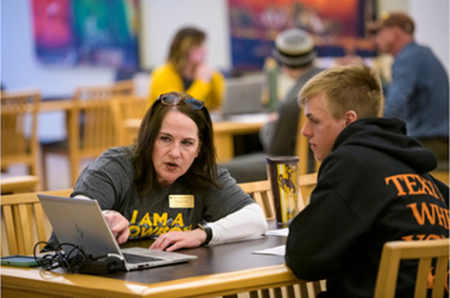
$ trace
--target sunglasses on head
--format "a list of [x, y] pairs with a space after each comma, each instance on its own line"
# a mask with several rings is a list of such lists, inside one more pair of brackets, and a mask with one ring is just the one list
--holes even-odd
[[175, 95], [171, 94], [163, 94], [158, 97], [158, 100], [160, 100], [162, 104], [170, 106], [176, 106], [180, 104], [180, 102], [184, 101], [187, 104], [191, 105], [195, 110], [199, 110], [203, 108], [204, 106], [204, 102], [193, 98], [187, 98], [179, 97]]

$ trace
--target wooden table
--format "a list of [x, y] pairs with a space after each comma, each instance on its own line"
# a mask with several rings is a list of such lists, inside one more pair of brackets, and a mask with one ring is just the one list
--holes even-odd
[[37, 176], [30, 175], [26, 175], [6, 177], [2, 174], [0, 181], [1, 194], [10, 194], [26, 192], [36, 192], [39, 180]]
[[[297, 284], [306, 282], [297, 279], [293, 274], [284, 264], [284, 257], [280, 256], [252, 254], [252, 251], [278, 246], [285, 243], [285, 237], [273, 236], [265, 236], [261, 239], [183, 250], [179, 252], [198, 256], [198, 259], [179, 264], [129, 272], [120, 271], [114, 273], [98, 275], [70, 274], [58, 269], [51, 271], [46, 271], [35, 268], [20, 268], [3, 266], [1, 272], [2, 297], [116, 297], [120, 296], [127, 297], [211, 297], [233, 292], [237, 289], [244, 291], [266, 287]], [[148, 247], [149, 243], [144, 241], [127, 244]], [[274, 222], [270, 221], [269, 225], [274, 226]]]
[[[267, 121], [267, 119], [261, 118], [254, 121], [242, 121], [234, 120], [213, 122], [214, 136], [218, 161], [220, 163], [230, 160], [234, 157], [234, 136], [244, 134], [257, 133]], [[125, 121], [125, 126], [128, 132], [127, 136], [128, 140], [125, 142], [132, 143], [133, 138], [137, 135], [141, 121], [141, 119], [129, 119]]]

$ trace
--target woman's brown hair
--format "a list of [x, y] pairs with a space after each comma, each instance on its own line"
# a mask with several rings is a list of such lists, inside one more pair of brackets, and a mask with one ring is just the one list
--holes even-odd
[[[158, 99], [147, 112], [143, 119], [139, 130], [133, 163], [135, 171], [135, 180], [138, 186], [138, 191], [143, 195], [149, 194], [153, 190], [159, 189], [156, 172], [153, 164], [152, 157], [154, 145], [161, 128], [163, 119], [169, 111], [174, 109], [186, 115], [196, 123], [198, 129], [199, 145], [199, 152], [198, 156], [185, 174], [177, 179], [181, 179], [194, 190], [201, 190], [213, 185], [220, 187], [217, 181], [216, 158], [216, 153], [214, 143], [212, 122], [208, 110], [204, 107], [198, 110], [194, 108], [191, 104], [181, 101], [178, 105], [170, 106], [162, 104]], [[171, 92], [171, 94], [181, 98], [194, 98], [186, 93]]]
[[189, 52], [193, 47], [201, 45], [205, 41], [206, 37], [204, 32], [192, 27], [188, 27], [178, 31], [172, 42], [170, 49], [168, 58], [168, 62], [172, 64], [176, 69], [180, 74], [186, 65]]

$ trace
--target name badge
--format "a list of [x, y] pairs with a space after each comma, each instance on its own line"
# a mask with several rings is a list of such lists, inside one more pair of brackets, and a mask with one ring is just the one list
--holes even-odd
[[169, 207], [172, 208], [194, 208], [194, 196], [192, 195], [169, 195]]

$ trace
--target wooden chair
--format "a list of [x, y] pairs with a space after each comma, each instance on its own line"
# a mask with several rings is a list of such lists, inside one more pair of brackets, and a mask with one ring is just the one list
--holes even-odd
[[[260, 272], [249, 272], [248, 277], [246, 273], [242, 278], [239, 278], [241, 285], [235, 284], [236, 290], [232, 295], [227, 294], [225, 297], [238, 297], [236, 293], [241, 293], [245, 290], [249, 291], [249, 297], [259, 297], [259, 293], [263, 297], [270, 297], [270, 288], [276, 297], [298, 297], [298, 292], [303, 297], [314, 297], [324, 289], [320, 281], [308, 282], [298, 280], [289, 284], [281, 284], [277, 285], [271, 284], [275, 281], [268, 276], [262, 277]], [[267, 220], [273, 220], [275, 217], [275, 212], [269, 180], [253, 182], [239, 184], [243, 191], [251, 195], [254, 200], [260, 205], [263, 210]], [[301, 191], [298, 206], [300, 212], [308, 201], [303, 200], [303, 187], [307, 193], [311, 191], [310, 188], [315, 186], [317, 179], [317, 173], [299, 176]], [[290, 272], [286, 267], [281, 269]]]
[[[5, 172], [7, 167], [14, 164], [25, 164], [28, 168], [28, 174], [38, 177], [38, 152], [37, 127], [37, 117], [41, 98], [39, 91], [28, 91], [22, 92], [6, 93], [2, 92], [1, 97], [1, 170]], [[31, 121], [27, 121], [27, 115], [31, 115]]]
[[[449, 249], [449, 239], [443, 239], [439, 240], [415, 241], [396, 241], [388, 242], [384, 245], [380, 262], [375, 289], [375, 298], [394, 298], [400, 261], [407, 259], [419, 259], [419, 264], [416, 279], [414, 298], [427, 297], [427, 289], [429, 280], [433, 281], [433, 290], [432, 297], [444, 297], [444, 289], [448, 281]], [[432, 258], [437, 258], [433, 280], [429, 276], [432, 268]]]
[[148, 102], [146, 98], [139, 97], [134, 95], [129, 95], [125, 96], [119, 96], [116, 98], [120, 101], [120, 105], [124, 120], [129, 119], [142, 119], [145, 115], [148, 109]]
[[272, 198], [271, 188], [270, 184], [268, 180], [260, 181], [239, 184], [243, 191], [250, 195], [254, 201], [258, 203], [264, 212], [265, 216], [267, 220], [273, 220], [275, 217], [275, 211], [274, 204]]
[[87, 100], [76, 100], [72, 109], [68, 114], [68, 133], [69, 137], [68, 141], [55, 143], [48, 145], [42, 145], [43, 165], [43, 178], [45, 181], [44, 185], [48, 190], [47, 178], [46, 156], [50, 153], [69, 156], [71, 186], [75, 186], [80, 170], [80, 161], [87, 159], [94, 159], [107, 149], [112, 147], [119, 146], [124, 137], [123, 136], [124, 131], [119, 104], [116, 100], [105, 98], [92, 98]]
[[39, 182], [38, 176], [24, 175], [16, 176], [3, 178], [0, 180], [1, 192], [2, 195], [7, 194], [15, 194], [27, 192], [33, 192], [37, 191], [37, 187]]
[[[36, 193], [25, 193], [23, 194], [5, 195], [1, 197], [1, 227], [2, 235], [1, 256], [6, 255], [23, 254], [28, 255], [32, 254], [35, 243], [39, 241], [47, 241], [51, 231], [51, 226], [43, 210]], [[72, 189], [42, 192], [49, 195], [64, 196], [70, 196]]]
[[[275, 218], [275, 213], [274, 204], [272, 198], [271, 186], [268, 180], [260, 181], [239, 184], [243, 191], [251, 195], [251, 196], [261, 207], [265, 213], [266, 219], [271, 220]], [[300, 181], [300, 198], [298, 206], [299, 211], [303, 209], [306, 204], [309, 203], [309, 197], [317, 181], [317, 173], [312, 173], [314, 174], [301, 175], [299, 179]]]
[[73, 99], [74, 103], [74, 107], [67, 114], [68, 140], [41, 145], [43, 164], [43, 182], [45, 189], [48, 189], [46, 159], [47, 154], [52, 153], [69, 157], [71, 186], [74, 186], [79, 175], [80, 161], [86, 158], [95, 158], [108, 148], [120, 145], [123, 138], [124, 129], [122, 127], [120, 118], [121, 114], [117, 101], [113, 99], [118, 96], [131, 96], [134, 92], [134, 84], [132, 80], [116, 82], [115, 84], [106, 86], [81, 86], [76, 88]]
[[[303, 135], [302, 135], [301, 131], [306, 122], [306, 116], [304, 113], [304, 109], [302, 106], [300, 109], [300, 114], [297, 131], [296, 148], [296, 154], [299, 158], [299, 171], [300, 175], [304, 175], [310, 173], [309, 169], [309, 162], [313, 157], [310, 153], [309, 144], [308, 139]], [[317, 172], [321, 164], [317, 161], [315, 161], [315, 168], [314, 172]]]
[[450, 185], [449, 182], [449, 171], [437, 170], [433, 170], [435, 171], [430, 172], [431, 175], [437, 179], [444, 183], [448, 186]]
[[129, 132], [125, 122], [128, 120], [141, 120], [145, 115], [148, 109], [148, 102], [146, 98], [139, 97], [134, 95], [127, 95], [125, 96], [118, 96], [114, 98], [119, 102], [119, 108], [121, 115], [122, 121], [122, 127], [123, 131], [122, 134], [123, 138], [120, 142], [121, 145], [130, 145], [134, 143], [134, 139], [138, 136]]

